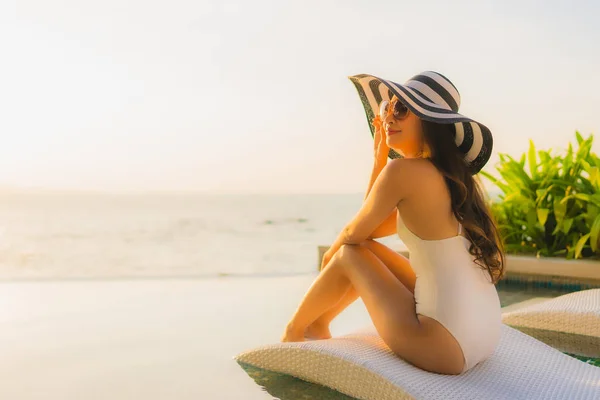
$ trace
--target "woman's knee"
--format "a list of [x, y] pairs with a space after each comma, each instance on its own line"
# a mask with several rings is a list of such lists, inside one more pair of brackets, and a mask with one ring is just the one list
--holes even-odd
[[356, 257], [356, 255], [360, 253], [360, 249], [361, 245], [355, 245], [343, 244], [338, 251], [334, 256], [335, 258], [337, 255], [337, 259], [341, 261], [344, 260], [350, 259], [354, 257]]
[[337, 268], [347, 263], [347, 261], [351, 252], [351, 248], [350, 250], [347, 245], [342, 245], [336, 252], [332, 257], [329, 263], [328, 264], [328, 268], [333, 267]]
[[340, 248], [335, 254], [332, 259], [331, 264], [337, 266], [337, 268], [350, 268], [355, 265], [356, 265], [360, 258], [368, 255], [369, 250], [361, 245], [351, 245], [344, 244]]

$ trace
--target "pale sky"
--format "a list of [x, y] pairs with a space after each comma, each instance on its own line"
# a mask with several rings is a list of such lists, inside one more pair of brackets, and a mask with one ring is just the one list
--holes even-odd
[[[493, 172], [500, 152], [519, 157], [532, 139], [539, 147], [560, 152], [575, 139], [575, 129], [586, 136], [600, 132], [600, 7], [592, 1], [313, 1], [96, 0], [3, 0], [0, 4], [0, 136], [0, 187], [10, 186], [117, 191], [164, 190], [238, 193], [364, 192], [372, 163], [372, 142], [363, 108], [348, 75], [367, 73], [402, 83], [425, 69], [441, 72], [457, 86], [462, 98], [460, 112], [487, 125], [494, 135], [493, 155], [484, 170]], [[598, 153], [600, 137], [592, 148]]]

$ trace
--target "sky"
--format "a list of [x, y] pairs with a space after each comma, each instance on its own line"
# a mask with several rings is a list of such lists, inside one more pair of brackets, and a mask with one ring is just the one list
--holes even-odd
[[[358, 1], [354, 0], [284, 1], [113, 0], [93, 1], [3, 0], [0, 4], [0, 138], [0, 188], [14, 187], [106, 191], [189, 191], [216, 193], [352, 193], [366, 191], [372, 165], [372, 140], [362, 105], [348, 76], [364, 72], [402, 83], [422, 71], [435, 70], [447, 76], [461, 92], [461, 113], [487, 125], [494, 135], [493, 154], [484, 170], [494, 174], [499, 152], [518, 157], [528, 149], [530, 138], [538, 148], [560, 153], [574, 140], [576, 129], [585, 137], [600, 132], [600, 23], [600, 5], [591, 1]], [[598, 153], [598, 139], [592, 149]]]

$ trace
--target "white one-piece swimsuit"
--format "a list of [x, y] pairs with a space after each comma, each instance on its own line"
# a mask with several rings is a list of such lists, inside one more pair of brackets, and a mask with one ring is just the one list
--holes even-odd
[[459, 222], [458, 236], [437, 240], [425, 240], [418, 237], [404, 225], [397, 210], [397, 233], [409, 250], [410, 263], [416, 275], [414, 294], [416, 305], [416, 313], [433, 318], [445, 327], [454, 337], [461, 347], [465, 358], [464, 372], [490, 356], [495, 350], [500, 338], [501, 324], [501, 307], [497, 291], [490, 278], [489, 273], [474, 262], [474, 256], [468, 252], [470, 241], [460, 234], [461, 226]]

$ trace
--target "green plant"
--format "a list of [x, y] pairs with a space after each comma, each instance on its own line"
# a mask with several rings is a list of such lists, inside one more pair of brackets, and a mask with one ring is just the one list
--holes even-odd
[[507, 253], [533, 253], [537, 256], [564, 256], [568, 258], [594, 257], [600, 253], [599, 243], [600, 225], [600, 160], [592, 151], [593, 134], [584, 140], [578, 131], [576, 133], [578, 148], [575, 152], [570, 142], [565, 156], [553, 156], [550, 149], [537, 151], [531, 139], [528, 152], [523, 154], [518, 162], [506, 153], [499, 154], [500, 161], [496, 166], [500, 179], [484, 171], [479, 172], [501, 190], [500, 202], [491, 202], [490, 207], [499, 227]]

